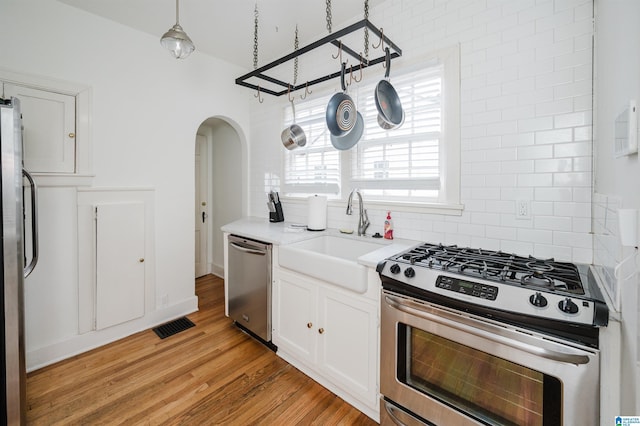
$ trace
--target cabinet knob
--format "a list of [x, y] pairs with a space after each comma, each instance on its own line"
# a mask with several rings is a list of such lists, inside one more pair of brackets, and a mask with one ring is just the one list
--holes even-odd
[[70, 138], [75, 138], [75, 133], [69, 133], [68, 136]]
[[318, 329], [319, 334], [323, 334], [324, 333], [324, 329], [323, 328], [319, 328], [321, 329]]
[[312, 328], [313, 324], [310, 322], [308, 323], [307, 324], [307, 328]]
[[145, 259], [144, 258], [140, 258], [139, 261], [141, 263], [143, 263]]

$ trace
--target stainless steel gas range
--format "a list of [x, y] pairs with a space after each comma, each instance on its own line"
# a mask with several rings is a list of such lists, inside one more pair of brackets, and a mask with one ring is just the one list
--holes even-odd
[[423, 244], [381, 262], [377, 269], [382, 281], [381, 332], [381, 424], [490, 425], [566, 425], [599, 423], [599, 327], [607, 326], [609, 313], [589, 266], [521, 256], [495, 251], [428, 244]]

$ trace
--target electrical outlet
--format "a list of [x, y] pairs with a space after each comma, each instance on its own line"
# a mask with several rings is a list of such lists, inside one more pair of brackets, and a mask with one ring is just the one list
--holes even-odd
[[530, 201], [528, 200], [517, 200], [516, 203], [516, 219], [530, 219], [531, 217], [531, 210]]

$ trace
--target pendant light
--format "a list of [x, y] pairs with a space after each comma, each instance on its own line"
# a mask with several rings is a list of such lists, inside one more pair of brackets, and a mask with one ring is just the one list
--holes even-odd
[[187, 57], [195, 50], [195, 46], [192, 41], [179, 24], [179, 0], [176, 0], [176, 24], [167, 31], [162, 37], [160, 41], [162, 46], [169, 50], [176, 59], [183, 59]]

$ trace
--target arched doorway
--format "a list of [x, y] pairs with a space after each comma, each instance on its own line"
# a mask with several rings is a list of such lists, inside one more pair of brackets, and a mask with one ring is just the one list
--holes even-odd
[[224, 273], [224, 256], [223, 235], [219, 228], [225, 224], [241, 218], [246, 210], [245, 194], [246, 160], [245, 141], [236, 124], [224, 118], [212, 117], [204, 121], [197, 130], [195, 145], [195, 186], [196, 190], [194, 210], [195, 216], [195, 242], [196, 264], [195, 273], [196, 277], [211, 273], [222, 277]]

